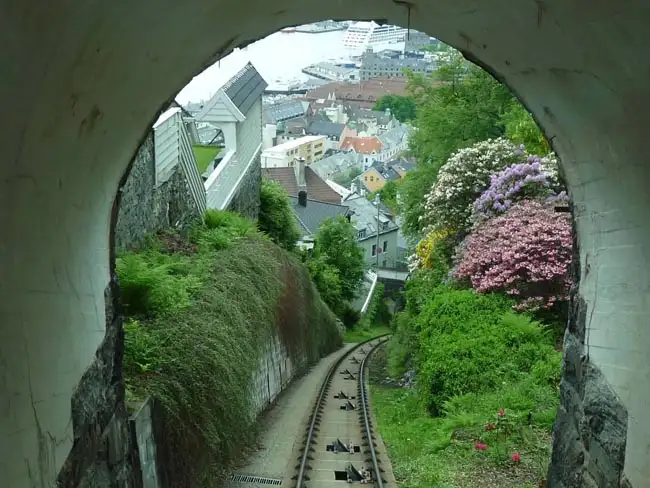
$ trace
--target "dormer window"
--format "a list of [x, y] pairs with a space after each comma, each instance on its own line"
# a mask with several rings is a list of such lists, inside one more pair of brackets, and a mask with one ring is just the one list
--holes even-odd
[[363, 229], [358, 231], [358, 238], [361, 239], [365, 238], [366, 236], [366, 229]]

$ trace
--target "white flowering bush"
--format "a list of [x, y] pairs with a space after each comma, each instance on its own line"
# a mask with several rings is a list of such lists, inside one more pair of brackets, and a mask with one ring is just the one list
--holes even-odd
[[480, 142], [470, 147], [461, 149], [452, 155], [441, 168], [436, 182], [426, 197], [424, 219], [429, 228], [444, 228], [456, 232], [467, 232], [471, 227], [471, 220], [474, 201], [489, 187], [492, 176], [513, 164], [526, 161], [525, 151], [522, 146], [517, 146], [505, 138], [499, 138]]

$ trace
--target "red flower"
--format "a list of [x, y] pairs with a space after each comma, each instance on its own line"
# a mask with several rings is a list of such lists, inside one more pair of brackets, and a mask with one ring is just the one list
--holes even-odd
[[498, 412], [499, 417], [504, 417], [505, 415], [505, 411], [504, 409], [500, 409]]
[[485, 426], [485, 430], [487, 431], [491, 431], [495, 429], [495, 426], [493, 424], [489, 423]]
[[485, 451], [489, 448], [488, 447], [486, 444], [478, 442], [478, 443], [475, 444], [475, 448], [478, 450]]
[[513, 453], [511, 456], [512, 461], [515, 463], [519, 463], [521, 459], [519, 454], [517, 453]]

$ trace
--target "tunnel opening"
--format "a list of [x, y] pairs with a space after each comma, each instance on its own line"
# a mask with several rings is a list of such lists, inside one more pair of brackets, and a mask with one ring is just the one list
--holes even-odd
[[[96, 432], [107, 434], [107, 426], [120, 405], [120, 324], [114, 311], [117, 292], [108, 237], [115, 191], [145, 126], [164, 98], [177, 89], [205, 62], [222, 56], [234, 47], [283, 26], [327, 18], [364, 18], [370, 12], [404, 26], [404, 7], [388, 2], [378, 4], [360, 3], [349, 8], [315, 3], [311, 14], [295, 3], [282, 12], [261, 3], [243, 13], [242, 6], [224, 6], [224, 28], [215, 36], [207, 5], [198, 1], [182, 8], [169, 4], [162, 24], [170, 30], [152, 28], [145, 7], [133, 6], [129, 22], [118, 30], [88, 27], [118, 25], [119, 7], [98, 5], [96, 11], [51, 9], [30, 17], [21, 15], [22, 6], [12, 5], [16, 23], [10, 30], [17, 42], [3, 48], [8, 58], [17, 60], [15, 70], [3, 77], [3, 101], [15, 118], [2, 136], [9, 161], [2, 168], [6, 212], [3, 216], [6, 280], [2, 314], [23, 327], [27, 338], [3, 326], [3, 360], [16, 377], [39, 379], [30, 395], [23, 383], [5, 381], [3, 395], [16, 401], [17, 411], [34, 412], [33, 420], [11, 411], [3, 419], [4, 445], [26, 445], [5, 460], [10, 486], [25, 486], [30, 477], [77, 479], [88, 465], [83, 456], [99, 450]], [[645, 217], [649, 203], [645, 192], [647, 151], [641, 129], [646, 125], [647, 88], [641, 83], [649, 69], [641, 35], [647, 8], [639, 3], [622, 14], [614, 4], [597, 3], [586, 15], [576, 2], [548, 2], [512, 7], [504, 2], [479, 8], [469, 2], [414, 3], [413, 28], [436, 34], [508, 84], [529, 107], [561, 157], [574, 202], [576, 277], [565, 345], [565, 386], [569, 403], [562, 405], [554, 463], [562, 467], [568, 458], [573, 464], [557, 475], [559, 479], [596, 462], [597, 451], [634, 486], [642, 486], [649, 475], [646, 463], [648, 430], [643, 414], [648, 397], [643, 320], [648, 306], [642, 296], [647, 287], [646, 245], [649, 231]], [[597, 446], [606, 443], [598, 432], [579, 431], [575, 421], [577, 409], [592, 418], [616, 419], [617, 442], [615, 455]], [[562, 436], [582, 439], [595, 457], [561, 444]], [[50, 40], [67, 28], [58, 48], [71, 55], [54, 57]], [[22, 349], [43, 360], [26, 371]], [[18, 106], [17, 100], [33, 100], [28, 94], [38, 93], [43, 103], [30, 102], [30, 111]], [[189, 54], [172, 40], [181, 34], [194, 47]], [[609, 399], [612, 415], [604, 417], [598, 397]], [[34, 27], [47, 16], [55, 20], [47, 30]], [[73, 411], [100, 413], [70, 416], [70, 398], [74, 391]], [[55, 333], [45, 333], [52, 322], [66, 325]], [[88, 394], [85, 384], [93, 376], [97, 382]], [[607, 46], [623, 46], [616, 58]], [[142, 26], [148, 26], [146, 41], [139, 37]], [[37, 221], [40, 225], [26, 228], [24, 221]]]

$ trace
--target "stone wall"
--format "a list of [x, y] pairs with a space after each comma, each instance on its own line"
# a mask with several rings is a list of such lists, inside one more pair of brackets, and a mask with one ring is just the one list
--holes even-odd
[[131, 170], [125, 183], [120, 189], [121, 201], [115, 235], [115, 244], [117, 252], [138, 248], [142, 246], [147, 233], [170, 228], [185, 230], [194, 219], [201, 217], [186, 181], [181, 166], [176, 166], [169, 179], [156, 188], [155, 178], [154, 137], [153, 130], [146, 138], [136, 154]]
[[554, 436], [552, 458], [548, 474], [548, 488], [630, 488], [623, 473], [625, 458], [628, 420], [627, 410], [598, 368], [590, 359], [585, 344], [587, 313], [587, 305], [578, 292], [581, 276], [578, 239], [574, 221], [573, 287], [569, 320], [564, 340], [563, 374], [560, 389], [560, 406], [553, 432]]
[[259, 154], [250, 166], [246, 174], [243, 178], [237, 190], [233, 196], [231, 201], [228, 205], [228, 210], [239, 213], [244, 216], [253, 219], [257, 219], [259, 214], [260, 202], [260, 194], [262, 178], [261, 165], [261, 156]]

